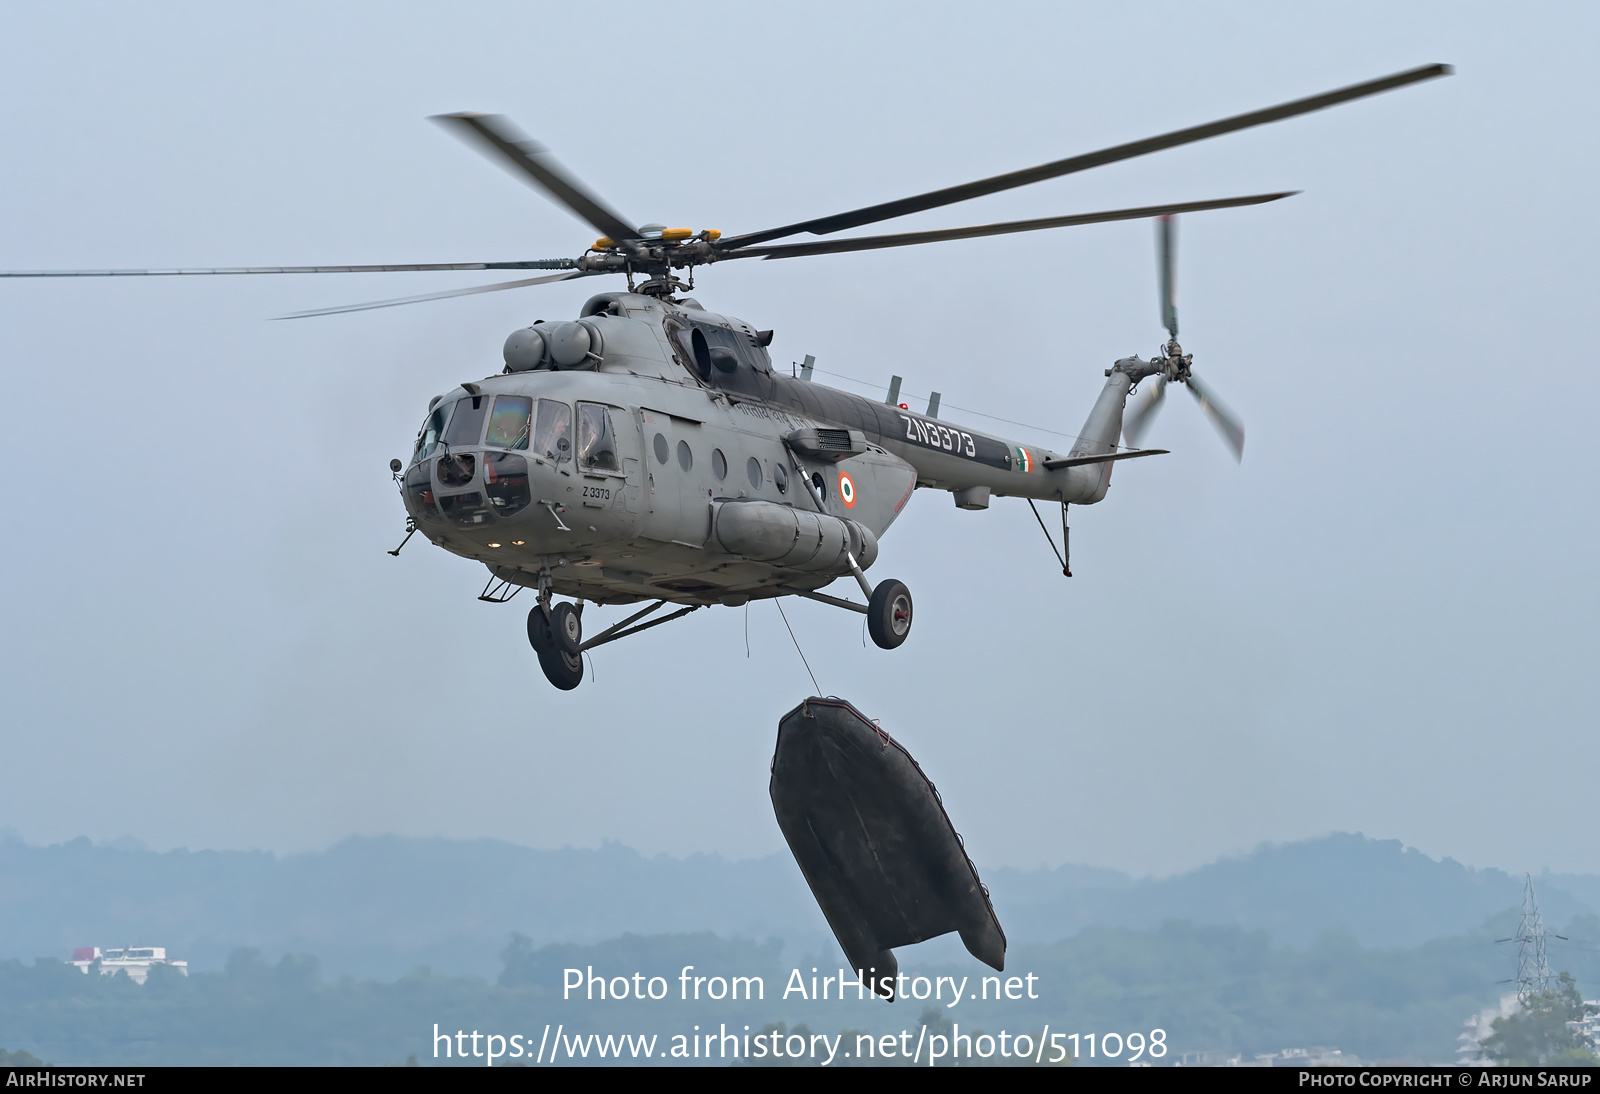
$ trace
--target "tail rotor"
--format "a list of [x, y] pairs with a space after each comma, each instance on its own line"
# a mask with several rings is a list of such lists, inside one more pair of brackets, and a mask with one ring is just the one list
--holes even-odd
[[1161, 321], [1170, 337], [1151, 364], [1155, 367], [1149, 386], [1137, 394], [1124, 415], [1124, 434], [1128, 444], [1137, 446], [1163, 403], [1166, 386], [1170, 383], [1184, 384], [1237, 460], [1243, 459], [1244, 429], [1241, 421], [1217, 396], [1209, 384], [1202, 383], [1192, 372], [1192, 354], [1185, 354], [1178, 340], [1178, 318], [1175, 300], [1175, 217], [1162, 215], [1156, 222]]

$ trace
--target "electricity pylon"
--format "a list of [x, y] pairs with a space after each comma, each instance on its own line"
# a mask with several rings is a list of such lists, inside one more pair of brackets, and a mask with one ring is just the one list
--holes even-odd
[[1497, 941], [1517, 941], [1519, 945], [1516, 991], [1519, 1004], [1525, 1004], [1530, 996], [1545, 993], [1551, 990], [1552, 977], [1547, 958], [1547, 931], [1540, 917], [1530, 873], [1525, 878], [1525, 892], [1518, 931], [1514, 937]]

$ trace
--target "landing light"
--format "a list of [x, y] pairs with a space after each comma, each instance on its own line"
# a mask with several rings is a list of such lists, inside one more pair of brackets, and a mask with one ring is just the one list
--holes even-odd
[[519, 546], [524, 545], [525, 541], [512, 541], [513, 545]]
[[499, 543], [492, 542], [488, 544], [488, 547], [493, 548], [498, 548], [502, 545]]

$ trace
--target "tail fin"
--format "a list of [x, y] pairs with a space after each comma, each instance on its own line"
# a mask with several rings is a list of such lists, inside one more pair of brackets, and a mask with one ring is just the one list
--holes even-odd
[[[1135, 383], [1159, 371], [1159, 363], [1145, 361], [1136, 356], [1118, 360], [1107, 372], [1107, 380], [1070, 451], [1072, 457], [1109, 454], [1115, 451], [1122, 432], [1123, 418], [1128, 393]], [[1068, 468], [1069, 484], [1067, 500], [1080, 504], [1091, 504], [1104, 499], [1114, 464], [1108, 463]]]

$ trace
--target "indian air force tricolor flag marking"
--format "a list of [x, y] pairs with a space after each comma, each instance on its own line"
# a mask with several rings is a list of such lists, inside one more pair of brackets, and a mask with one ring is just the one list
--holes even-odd
[[1013, 451], [1017, 468], [1026, 473], [1030, 473], [1036, 469], [1036, 463], [1029, 450], [1019, 446], [1014, 446]]

